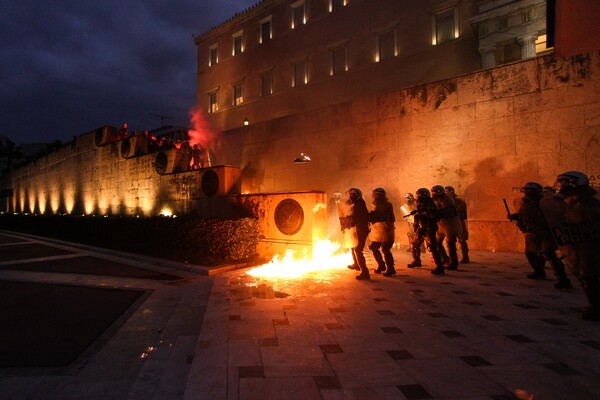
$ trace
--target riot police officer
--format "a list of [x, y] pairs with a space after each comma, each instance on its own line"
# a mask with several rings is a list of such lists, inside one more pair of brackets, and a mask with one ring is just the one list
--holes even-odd
[[462, 264], [466, 264], [470, 263], [468, 243], [467, 243], [469, 234], [467, 224], [467, 206], [466, 201], [456, 195], [455, 190], [452, 186], [445, 186], [445, 191], [447, 195], [453, 199], [456, 207], [457, 213], [461, 223], [462, 229], [462, 233], [459, 234], [457, 238], [461, 249], [462, 256], [460, 262]]
[[565, 256], [564, 260], [571, 271], [579, 280], [589, 303], [589, 306], [582, 313], [583, 320], [600, 321], [600, 202], [597, 191], [589, 185], [589, 180], [586, 174], [579, 171], [567, 171], [557, 177], [559, 191], [555, 196], [542, 198], [540, 205], [557, 242], [560, 252]]
[[391, 251], [395, 238], [395, 218], [392, 204], [388, 199], [384, 188], [377, 188], [372, 191], [372, 205], [373, 209], [369, 213], [370, 230], [369, 237], [371, 241], [369, 247], [378, 265], [374, 272], [381, 273], [385, 276], [391, 276], [395, 274], [394, 259]]
[[519, 207], [517, 213], [509, 215], [509, 219], [513, 221], [517, 221], [517, 225], [525, 237], [525, 255], [534, 272], [526, 276], [531, 279], [542, 279], [546, 277], [544, 266], [547, 259], [550, 263], [558, 281], [554, 286], [560, 289], [571, 287], [571, 283], [566, 275], [564, 265], [561, 260], [557, 257], [556, 252], [557, 247], [549, 229], [543, 212], [540, 206], [540, 202], [542, 198], [543, 185], [535, 182], [527, 182], [521, 190], [524, 194]]
[[357, 188], [351, 188], [346, 192], [349, 202], [353, 204], [352, 211], [352, 225], [356, 228], [357, 242], [356, 246], [352, 248], [352, 254], [354, 263], [347, 268], [359, 270], [360, 274], [356, 276], [356, 279], [361, 280], [366, 280], [370, 279], [370, 275], [363, 252], [369, 232], [369, 216], [365, 201], [362, 197], [362, 192]]
[[[443, 263], [448, 263], [447, 270], [457, 270], [459, 263], [456, 244], [458, 235], [462, 233], [462, 225], [458, 216], [454, 200], [445, 193], [444, 187], [440, 185], [432, 186], [431, 194], [438, 211], [438, 226], [437, 239], [438, 249]], [[448, 254], [445, 252], [444, 243], [448, 246]]]
[[407, 265], [408, 269], [422, 266], [420, 257], [421, 251], [421, 246], [425, 240], [431, 252], [436, 266], [430, 273], [440, 275], [445, 273], [440, 255], [437, 247], [436, 234], [438, 229], [437, 222], [437, 209], [431, 197], [430, 191], [425, 188], [421, 188], [416, 191], [416, 209], [410, 214], [414, 215], [414, 224], [415, 236], [411, 247], [413, 259], [413, 261]]

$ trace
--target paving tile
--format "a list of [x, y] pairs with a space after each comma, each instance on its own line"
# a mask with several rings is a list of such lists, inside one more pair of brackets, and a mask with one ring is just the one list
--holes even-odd
[[390, 357], [395, 360], [401, 360], [412, 359], [414, 358], [408, 351], [404, 350], [389, 350], [387, 352]]
[[448, 318], [448, 315], [445, 314], [440, 312], [435, 312], [437, 313], [428, 313], [426, 314], [433, 318]]
[[430, 399], [434, 399], [421, 385], [417, 384], [411, 385], [399, 385], [398, 388], [402, 393], [408, 400]]
[[524, 335], [520, 335], [516, 334], [518, 335], [506, 335], [506, 337], [518, 343], [533, 343], [536, 341]]
[[543, 366], [560, 375], [565, 376], [572, 376], [581, 375], [581, 373], [580, 373], [569, 366], [563, 363], [549, 363], [547, 364], [543, 364]]
[[399, 333], [403, 333], [403, 331], [399, 328], [395, 326], [390, 326], [392, 327], [382, 327], [380, 328], [384, 333], [389, 334]]
[[342, 387], [337, 377], [335, 376], [314, 376], [313, 378], [318, 389], [322, 390], [341, 389]]
[[260, 338], [259, 341], [259, 345], [262, 347], [278, 346], [279, 344], [279, 342], [278, 338]]
[[240, 379], [249, 378], [263, 378], [265, 377], [264, 372], [264, 367], [262, 366], [239, 366], [239, 377]]
[[516, 306], [523, 309], [536, 309], [539, 308], [530, 304], [524, 303], [520, 303], [518, 304], [513, 304]]
[[583, 340], [585, 341], [581, 341], [581, 343], [594, 349], [599, 350], [600, 350], [600, 342], [595, 340]]
[[464, 335], [458, 331], [454, 330], [448, 330], [446, 331], [445, 331], [440, 332], [444, 335], [449, 338], [456, 338], [465, 337], [465, 335]]
[[344, 353], [340, 345], [338, 344], [326, 344], [324, 345], [319, 345], [320, 348], [324, 354]]
[[551, 325], [558, 326], [565, 326], [570, 325], [569, 323], [565, 321], [560, 319], [550, 318], [545, 318], [541, 320]]
[[459, 358], [463, 360], [463, 361], [471, 366], [476, 367], [490, 366], [492, 365], [490, 362], [479, 356], [462, 356]]

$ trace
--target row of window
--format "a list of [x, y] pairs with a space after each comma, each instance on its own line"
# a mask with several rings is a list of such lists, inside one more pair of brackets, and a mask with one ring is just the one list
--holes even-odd
[[[432, 19], [432, 45], [440, 44], [458, 37], [458, 15], [457, 8], [453, 8], [434, 15]], [[291, 28], [294, 29], [307, 23], [305, 0], [300, 0], [291, 4], [292, 14]], [[258, 40], [259, 44], [265, 43], [273, 38], [272, 25], [272, 17], [268, 16], [259, 21], [260, 25], [259, 36]], [[232, 56], [238, 55], [244, 52], [244, 32], [241, 30], [232, 35]], [[219, 47], [217, 42], [209, 47], [209, 58], [208, 63], [209, 67], [218, 64], [219, 60]], [[392, 33], [388, 32], [387, 36], [378, 38], [385, 42], [377, 46], [389, 49], [394, 48], [391, 44], [395, 39]], [[348, 0], [330, 0], [329, 10], [332, 12], [339, 8], [346, 6]], [[382, 59], [392, 55], [379, 53]]]
[[[290, 5], [292, 10], [291, 29], [295, 29], [298, 27], [307, 23], [305, 0], [300, 0]], [[273, 35], [272, 28], [272, 17], [268, 16], [259, 21], [260, 26], [258, 42], [261, 44], [265, 43], [272, 39]], [[240, 54], [244, 51], [244, 41], [243, 30], [232, 34], [232, 55], [234, 56]], [[215, 44], [210, 47], [209, 66], [216, 65], [219, 61], [218, 44]], [[329, 0], [329, 11], [332, 12], [347, 5], [348, 0]]]
[[[458, 37], [458, 15], [457, 8], [454, 8], [434, 15], [432, 19], [432, 45], [436, 45]], [[375, 63], [398, 56], [396, 29], [390, 29], [376, 34], [376, 48]], [[330, 49], [330, 75], [340, 74], [348, 70], [348, 52], [346, 44]], [[291, 87], [297, 87], [307, 84], [309, 80], [307, 63], [307, 59], [303, 59], [292, 64], [292, 74]], [[305, 0], [300, 0], [290, 5], [293, 11], [292, 16], [292, 28], [306, 23]], [[272, 72], [260, 74], [260, 98], [273, 94], [273, 79]], [[261, 19], [259, 43], [263, 43], [272, 39], [271, 16]], [[235, 107], [244, 103], [244, 82], [234, 83], [232, 89], [232, 98], [230, 104]], [[240, 30], [232, 35], [232, 56], [240, 54], [244, 51], [244, 31]], [[208, 97], [208, 113], [218, 112], [219, 106], [218, 88], [209, 92]], [[209, 66], [219, 63], [218, 50], [218, 44], [213, 44], [210, 48]], [[330, 0], [329, 7], [330, 12], [347, 5], [348, 0]]]

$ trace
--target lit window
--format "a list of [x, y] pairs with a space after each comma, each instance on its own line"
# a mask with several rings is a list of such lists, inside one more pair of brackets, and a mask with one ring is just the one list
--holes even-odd
[[239, 32], [235, 34], [234, 33], [233, 37], [232, 54], [233, 56], [240, 54], [244, 51], [243, 42], [243, 32]]
[[552, 47], [547, 47], [548, 43], [547, 42], [547, 36], [548, 35], [544, 34], [538, 37], [535, 42], [536, 52], [538, 55], [551, 51]]
[[213, 113], [218, 111], [218, 93], [219, 92], [216, 91], [209, 93], [208, 98], [209, 107], [208, 108], [208, 113]]
[[329, 11], [332, 12], [337, 10], [347, 5], [348, 0], [330, 0], [329, 7]]
[[449, 41], [459, 37], [457, 18], [457, 8], [452, 9], [436, 14], [433, 19], [433, 31], [432, 44], [435, 45]]
[[262, 75], [261, 76], [261, 97], [264, 97], [272, 94], [273, 92], [273, 87], [272, 83], [273, 81], [272, 77], [272, 73], [266, 73]]
[[348, 70], [347, 55], [347, 51], [346, 46], [342, 46], [344, 47], [339, 47], [331, 51], [332, 58], [331, 71], [331, 75], [334, 75], [342, 73]]
[[238, 83], [233, 86], [233, 105], [236, 106], [241, 105], [243, 102], [243, 85], [242, 83]]
[[302, 25], [306, 24], [305, 4], [303, 0], [292, 5], [292, 10], [293, 14], [292, 19], [292, 29], [294, 29]]
[[396, 50], [395, 30], [391, 30], [377, 35], [377, 56], [376, 60], [377, 62], [392, 58], [397, 55]]
[[209, 48], [209, 66], [212, 66], [217, 64], [218, 62], [218, 46], [216, 43]]
[[293, 87], [297, 87], [308, 83], [307, 68], [307, 64], [306, 59], [298, 62], [293, 65], [294, 73], [294, 78], [292, 83]]
[[268, 18], [261, 21], [260, 24], [260, 44], [265, 43], [269, 41], [272, 37], [272, 30], [271, 19], [269, 16]]

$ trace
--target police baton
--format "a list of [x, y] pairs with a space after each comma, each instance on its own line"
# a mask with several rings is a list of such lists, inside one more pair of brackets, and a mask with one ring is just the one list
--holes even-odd
[[502, 199], [506, 210], [508, 216], [509, 214], [509, 217], [511, 213], [509, 207], [505, 198]]

